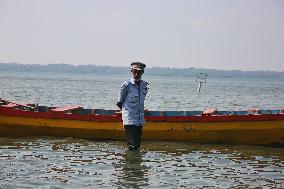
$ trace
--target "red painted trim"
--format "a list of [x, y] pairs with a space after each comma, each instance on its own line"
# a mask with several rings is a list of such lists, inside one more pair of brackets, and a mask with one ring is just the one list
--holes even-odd
[[[263, 115], [257, 114], [252, 115], [222, 115], [200, 116], [145, 116], [146, 121], [157, 122], [223, 122], [244, 121], [280, 121], [280, 120], [284, 121], [284, 114], [267, 114]], [[74, 114], [62, 112], [37, 112], [21, 110], [16, 110], [0, 106], [0, 115], [12, 116], [23, 117], [40, 118], [45, 119], [63, 119], [70, 120], [93, 121], [104, 122], [106, 121], [121, 122], [121, 114], [109, 115], [98, 115], [94, 114], [86, 115]]]
[[61, 119], [72, 120], [91, 121], [101, 121], [99, 122], [108, 121], [112, 121], [119, 122], [121, 121], [121, 117], [117, 116], [101, 115], [94, 115], [96, 114], [87, 115], [73, 114], [62, 112], [37, 112], [21, 110], [15, 110], [11, 109], [3, 108], [0, 107], [0, 115], [12, 116], [19, 117], [41, 118], [44, 119]]
[[202, 116], [177, 116], [161, 117], [158, 119], [156, 119], [156, 117], [146, 117], [144, 118], [148, 121], [155, 121], [174, 122], [226, 122], [245, 121], [278, 121], [283, 120], [284, 122], [284, 114], [266, 114], [264, 115], [222, 115]]

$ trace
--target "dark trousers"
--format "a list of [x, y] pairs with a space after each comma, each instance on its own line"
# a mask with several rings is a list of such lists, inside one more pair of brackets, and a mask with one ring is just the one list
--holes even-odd
[[128, 125], [124, 125], [126, 141], [128, 146], [129, 151], [130, 150], [136, 150], [140, 148], [141, 139], [142, 133], [142, 126]]

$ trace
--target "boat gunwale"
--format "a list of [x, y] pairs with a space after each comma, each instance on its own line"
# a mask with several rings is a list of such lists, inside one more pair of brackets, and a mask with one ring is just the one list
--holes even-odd
[[[284, 121], [284, 113], [279, 113], [275, 114], [259, 114], [237, 115], [203, 115], [181, 116], [145, 116], [145, 120], [149, 122], [225, 122], [248, 121]], [[121, 122], [121, 114], [117, 113], [112, 115], [88, 114], [78, 114], [62, 112], [50, 112], [52, 111], [44, 112], [40, 112], [24, 110], [21, 110], [6, 108], [0, 106], [0, 115], [20, 117], [28, 117], [40, 119], [57, 119], [76, 120], [83, 121], [106, 122]]]

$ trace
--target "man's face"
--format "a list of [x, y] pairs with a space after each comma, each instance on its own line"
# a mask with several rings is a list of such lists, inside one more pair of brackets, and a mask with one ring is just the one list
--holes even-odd
[[132, 77], [136, 80], [140, 80], [142, 75], [144, 72], [145, 71], [135, 69], [131, 69]]

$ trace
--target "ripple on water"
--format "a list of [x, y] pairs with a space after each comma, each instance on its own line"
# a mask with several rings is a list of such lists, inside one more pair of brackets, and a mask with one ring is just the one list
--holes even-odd
[[236, 187], [251, 187], [284, 188], [284, 173], [283, 169], [284, 161], [284, 149], [276, 148], [253, 147], [243, 146], [230, 146], [208, 145], [181, 143], [159, 142], [144, 142], [141, 150], [136, 152], [126, 150], [124, 142], [101, 142], [88, 140], [68, 138], [0, 138], [0, 188], [33, 188], [40, 187], [47, 188], [51, 186], [62, 188], [93, 188], [94, 186], [110, 188], [117, 187], [125, 188], [154, 187], [161, 187], [165, 188], [182, 187], [188, 188], [215, 187], [223, 188]]

